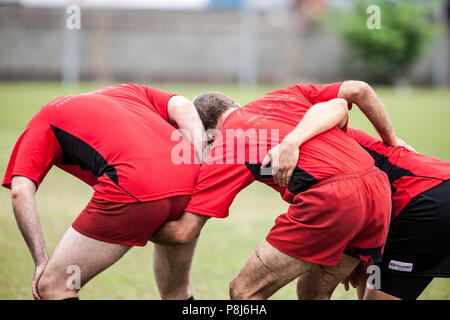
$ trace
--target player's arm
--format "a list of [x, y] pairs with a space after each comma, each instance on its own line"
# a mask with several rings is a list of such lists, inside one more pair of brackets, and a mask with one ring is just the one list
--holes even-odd
[[14, 176], [11, 183], [12, 197], [12, 204], [15, 217], [19, 228], [32, 256], [36, 269], [32, 285], [33, 295], [38, 300], [37, 283], [44, 270], [48, 260], [48, 257], [41, 229], [37, 208], [34, 197], [36, 190], [35, 182], [25, 177], [19, 176]]
[[199, 235], [201, 230], [206, 222], [210, 217], [196, 214], [188, 212], [185, 212], [179, 220], [171, 221], [164, 224], [157, 232], [153, 234], [150, 240], [155, 243], [162, 245], [180, 245], [187, 244]]
[[188, 140], [193, 144], [197, 152], [200, 162], [202, 161], [203, 150], [204, 146], [204, 127], [200, 118], [192, 102], [184, 97], [176, 95], [169, 99], [167, 109], [169, 122], [173, 124], [175, 123]]
[[289, 183], [290, 179], [299, 159], [299, 149], [301, 145], [310, 139], [338, 125], [342, 128], [346, 125], [348, 114], [348, 105], [347, 101], [341, 98], [337, 98], [326, 102], [316, 104], [307, 111], [302, 119], [295, 129], [287, 135], [280, 144], [270, 150], [263, 161], [262, 167], [267, 167], [271, 162], [272, 170], [272, 174], [275, 182], [281, 186], [285, 186]]
[[352, 104], [356, 104], [373, 125], [385, 144], [391, 146], [402, 146], [411, 150], [415, 150], [397, 137], [390, 120], [384, 105], [375, 92], [368, 84], [362, 81], [356, 81], [353, 80], [344, 82], [339, 89], [338, 98], [343, 98]]

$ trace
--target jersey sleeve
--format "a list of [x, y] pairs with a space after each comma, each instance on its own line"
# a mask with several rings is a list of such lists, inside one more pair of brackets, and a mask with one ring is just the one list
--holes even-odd
[[147, 87], [147, 96], [151, 105], [153, 108], [153, 110], [163, 117], [167, 122], [168, 120], [168, 103], [169, 101], [172, 97], [178, 95], [173, 93], [167, 92], [163, 90], [155, 88]]
[[50, 125], [45, 123], [35, 123], [31, 121], [16, 143], [11, 156], [2, 185], [7, 188], [11, 188], [12, 176], [23, 176], [32, 180], [36, 183], [37, 189], [52, 166], [57, 162], [61, 155], [61, 150]]
[[[309, 100], [312, 104], [316, 104], [321, 102], [325, 102], [334, 99], [338, 97], [339, 90], [343, 83], [344, 82], [339, 82], [335, 83], [327, 84], [313, 85], [315, 84], [298, 85], [296, 86]], [[348, 106], [350, 111], [352, 105], [349, 102]]]

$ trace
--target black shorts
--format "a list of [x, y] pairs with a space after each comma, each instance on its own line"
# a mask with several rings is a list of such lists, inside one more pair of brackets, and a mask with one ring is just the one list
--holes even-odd
[[[450, 277], [450, 179], [414, 197], [410, 202], [401, 212], [395, 220], [391, 223], [382, 261], [379, 265], [381, 272], [381, 291], [405, 299], [416, 299], [434, 277]], [[415, 278], [416, 282], [412, 283]]]

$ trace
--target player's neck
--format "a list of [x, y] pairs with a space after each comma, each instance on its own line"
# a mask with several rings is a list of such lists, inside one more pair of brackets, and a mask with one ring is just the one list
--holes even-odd
[[218, 122], [216, 128], [220, 131], [223, 125], [223, 124], [226, 120], [229, 115], [236, 110], [238, 109], [236, 108], [231, 108], [226, 111], [219, 117]]

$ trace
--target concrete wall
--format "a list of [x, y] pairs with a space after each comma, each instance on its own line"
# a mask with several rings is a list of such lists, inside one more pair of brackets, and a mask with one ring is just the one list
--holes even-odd
[[[64, 33], [78, 33], [80, 45], [80, 75], [82, 80], [131, 81], [157, 81], [232, 82], [237, 81], [245, 62], [242, 55], [242, 44], [248, 41], [243, 37], [240, 14], [232, 11], [189, 11], [185, 12], [169, 11], [145, 11], [127, 10], [117, 11], [81, 10], [81, 30], [68, 30], [64, 28], [66, 16], [62, 9], [43, 9], [0, 6], [0, 79], [61, 79]], [[256, 20], [255, 55], [252, 60], [256, 65], [258, 82], [321, 81], [335, 81], [346, 77], [340, 65], [340, 57], [346, 51], [340, 40], [316, 24], [304, 25], [295, 14], [278, 17], [259, 14]], [[428, 60], [423, 60], [417, 69], [415, 77], [420, 82], [426, 82], [430, 77], [431, 65]]]

